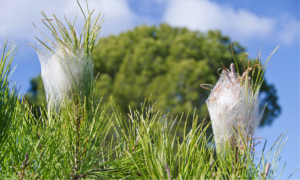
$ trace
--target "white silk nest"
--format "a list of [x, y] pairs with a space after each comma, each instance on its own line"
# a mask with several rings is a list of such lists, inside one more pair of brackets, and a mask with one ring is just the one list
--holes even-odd
[[83, 51], [78, 51], [76, 54], [72, 52], [65, 47], [60, 48], [55, 48], [54, 53], [49, 50], [41, 51], [37, 51], [38, 55], [41, 66], [41, 75], [43, 82], [45, 90], [47, 101], [48, 108], [53, 108], [54, 107], [57, 111], [61, 105], [62, 101], [66, 98], [70, 96], [70, 94], [76, 91], [80, 91], [83, 80], [84, 82], [84, 77], [88, 74], [90, 77], [92, 74], [92, 65], [91, 61], [85, 58]]
[[[237, 146], [241, 143], [242, 137], [246, 143], [253, 137], [257, 128], [260, 123], [262, 117], [263, 111], [259, 111], [259, 101], [257, 98], [257, 94], [252, 93], [250, 82], [248, 80], [244, 80], [243, 77], [239, 77], [234, 71], [229, 73], [228, 71], [223, 70], [223, 71], [217, 83], [212, 90], [206, 102], [207, 104], [212, 124], [215, 142], [217, 146], [223, 145], [227, 142], [229, 142], [231, 146]], [[239, 136], [242, 135], [243, 137]]]

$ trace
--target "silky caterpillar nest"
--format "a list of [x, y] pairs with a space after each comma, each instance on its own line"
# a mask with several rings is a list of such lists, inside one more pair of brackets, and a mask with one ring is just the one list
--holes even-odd
[[38, 53], [39, 60], [41, 64], [41, 75], [43, 82], [45, 90], [47, 100], [48, 108], [53, 106], [57, 111], [59, 108], [63, 99], [68, 97], [73, 89], [76, 88], [80, 91], [80, 85], [83, 80], [85, 73], [90, 71], [87, 70], [92, 68], [92, 64], [84, 55], [83, 51], [79, 51], [75, 54], [67, 49], [66, 47], [62, 47], [54, 49], [54, 53], [49, 50], [46, 50], [42, 52], [40, 51], [36, 52]]
[[[223, 70], [223, 71], [217, 83], [212, 90], [206, 102], [209, 112], [212, 123], [216, 146], [222, 145], [226, 142], [228, 142], [233, 146], [237, 146], [240, 142], [242, 138], [247, 142], [253, 137], [256, 130], [261, 120], [263, 112], [259, 112], [259, 101], [256, 95], [252, 92], [250, 82], [245, 77], [245, 73], [241, 78], [236, 73], [234, 64], [231, 64], [231, 72]], [[244, 137], [240, 137], [239, 130], [242, 135]]]

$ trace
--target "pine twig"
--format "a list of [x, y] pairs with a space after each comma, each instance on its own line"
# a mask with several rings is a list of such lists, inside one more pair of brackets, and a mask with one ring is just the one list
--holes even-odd
[[[119, 171], [112, 169], [95, 169], [97, 170], [92, 170], [87, 172], [84, 174], [74, 176], [74, 179], [86, 178], [88, 175], [94, 175], [89, 173], [98, 172], [103, 172], [110, 171], [111, 173], [118, 172], [123, 172], [121, 171], [123, 170]], [[143, 176], [139, 173], [136, 173], [137, 176]], [[125, 175], [129, 175], [131, 174], [127, 174]]]
[[22, 170], [22, 172], [19, 180], [22, 180], [25, 173], [25, 169], [28, 165], [28, 157], [29, 159], [28, 155], [29, 157], [28, 153], [26, 153], [24, 162], [23, 163], [21, 168]]

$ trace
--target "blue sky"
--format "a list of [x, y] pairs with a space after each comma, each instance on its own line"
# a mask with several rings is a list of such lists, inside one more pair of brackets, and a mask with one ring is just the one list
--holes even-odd
[[[101, 34], [102, 37], [111, 34], [117, 34], [142, 24], [157, 25], [164, 22], [176, 27], [186, 27], [192, 30], [198, 30], [204, 32], [211, 29], [219, 29], [224, 35], [228, 35], [233, 41], [238, 41], [252, 57], [256, 57], [256, 53], [261, 44], [263, 45], [262, 60], [266, 59], [278, 44], [280, 47], [272, 57], [266, 72], [266, 79], [268, 83], [275, 85], [279, 99], [279, 103], [282, 108], [282, 113], [270, 126], [259, 129], [258, 136], [268, 139], [267, 148], [271, 145], [281, 133], [288, 129], [289, 140], [283, 151], [279, 171], [282, 167], [284, 162], [288, 162], [282, 178], [287, 178], [291, 172], [300, 166], [299, 110], [299, 0], [293, 0], [286, 1], [232, 0], [165, 0], [89, 0], [89, 6], [95, 8], [96, 13], [100, 11], [105, 13], [105, 20]], [[47, 15], [54, 13], [61, 19], [65, 13], [68, 19], [74, 19], [76, 14], [82, 15], [75, 0], [0, 0], [0, 45], [8, 38], [20, 45], [13, 64], [18, 66], [12, 76], [12, 81], [16, 81], [21, 86], [20, 93], [26, 93], [30, 87], [29, 80], [40, 73], [40, 66], [38, 58], [33, 48], [26, 43], [32, 44], [37, 42], [35, 36], [44, 39], [33, 26], [32, 21], [42, 32], [48, 32], [40, 20], [43, 18], [39, 11], [44, 10]], [[82, 26], [83, 18], [79, 17], [77, 23], [78, 29]], [[291, 179], [300, 179], [299, 171]], [[262, 145], [257, 147], [258, 153]]]

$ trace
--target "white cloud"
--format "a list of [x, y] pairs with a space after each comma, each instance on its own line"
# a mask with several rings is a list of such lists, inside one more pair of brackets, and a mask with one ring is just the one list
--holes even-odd
[[[288, 15], [283, 15], [278, 21], [281, 23], [278, 23], [279, 33], [278, 31], [277, 38], [280, 39], [283, 43], [287, 44], [290, 44], [296, 39], [298, 42], [299, 38], [299, 37], [300, 24], [295, 19]], [[296, 38], [297, 36], [298, 38]]]
[[205, 31], [217, 29], [221, 30], [222, 33], [231, 37], [236, 40], [248, 40], [254, 38], [275, 38], [284, 43], [290, 43], [293, 38], [297, 33], [299, 29], [299, 23], [295, 21], [291, 21], [288, 23], [284, 23], [284, 21], [268, 17], [261, 17], [244, 9], [240, 9], [236, 10], [229, 6], [222, 5], [208, 0], [169, 0], [168, 2], [163, 20], [173, 26], [188, 27], [189, 29], [196, 30]]
[[233, 8], [224, 6], [224, 7], [216, 3], [204, 0], [200, 1], [192, 0], [182, 1], [176, 0], [174, 1], [169, 1], [169, 5], [166, 11], [165, 17], [165, 21], [169, 22], [172, 26], [186, 26], [194, 30], [198, 30], [205, 31], [212, 29], [220, 29], [227, 34], [235, 34], [235, 36], [248, 38], [254, 35], [262, 36], [270, 32], [274, 26], [274, 23], [272, 19], [264, 18], [260, 18], [253, 14], [245, 10], [235, 11]]
[[[53, 13], [57, 15], [58, 19], [64, 20], [63, 15], [64, 13], [69, 21], [73, 22], [76, 14], [78, 14], [77, 23], [76, 21], [77, 27], [81, 28], [83, 24], [83, 16], [79, 7], [75, 0], [53, 0], [49, 1], [33, 0], [18, 0], [10, 1], [0, 1], [0, 22], [1, 26], [0, 31], [0, 40], [9, 37], [13, 40], [17, 38], [32, 42], [36, 42], [34, 36], [42, 37], [32, 24], [33, 21], [38, 29], [44, 32], [49, 32], [40, 20], [44, 18], [40, 13], [42, 9], [47, 14], [48, 18], [52, 18], [51, 14]], [[136, 15], [131, 11], [126, 1], [124, 0], [89, 0], [89, 8], [95, 8], [94, 17], [96, 17], [100, 11], [104, 14], [105, 12], [105, 19], [102, 30], [101, 35], [115, 34], [128, 29], [134, 27], [136, 19]], [[86, 5], [85, 0], [79, 0], [85, 12], [86, 10]], [[81, 32], [81, 29], [77, 30]]]

